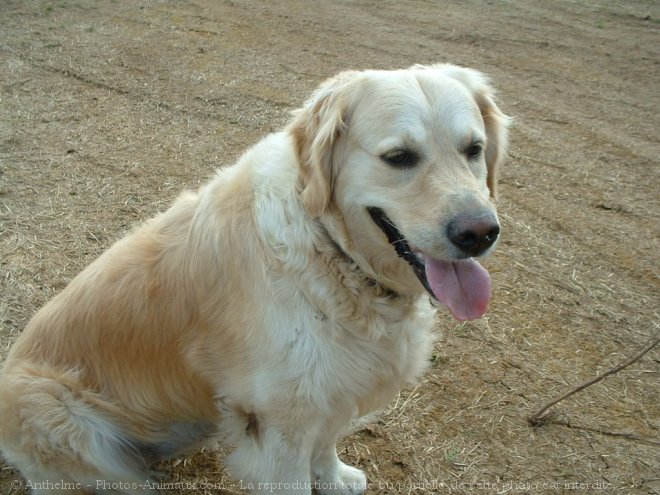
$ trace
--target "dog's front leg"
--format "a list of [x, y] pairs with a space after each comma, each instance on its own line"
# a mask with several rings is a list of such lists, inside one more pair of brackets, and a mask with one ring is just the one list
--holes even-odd
[[336, 451], [336, 440], [346, 427], [347, 422], [335, 420], [329, 422], [320, 432], [315, 444], [312, 459], [312, 475], [315, 482], [316, 492], [320, 495], [359, 495], [365, 493], [367, 488], [367, 479], [364, 473], [360, 470], [344, 463], [338, 458]]
[[260, 423], [258, 429], [247, 435], [240, 441], [232, 454], [227, 458], [226, 463], [232, 473], [238, 480], [241, 487], [252, 493], [288, 495], [311, 495], [313, 486], [310, 475], [310, 463], [314, 436], [301, 428], [293, 431], [290, 424], [285, 427], [277, 427]]

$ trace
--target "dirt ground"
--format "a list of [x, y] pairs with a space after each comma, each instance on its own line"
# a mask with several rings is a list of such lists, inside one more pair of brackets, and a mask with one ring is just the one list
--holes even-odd
[[[494, 281], [494, 299], [486, 319], [458, 326], [444, 311], [438, 316], [444, 335], [435, 350], [431, 368], [417, 387], [404, 391], [373, 424], [345, 438], [340, 456], [367, 471], [373, 494], [515, 494], [586, 493], [660, 494], [660, 349], [655, 349], [625, 370], [557, 405], [547, 425], [531, 428], [525, 418], [555, 396], [623, 361], [646, 343], [659, 328], [660, 138], [660, 3], [649, 1], [345, 1], [323, 2], [64, 0], [0, 1], [0, 357], [4, 356], [32, 314], [84, 267], [131, 227], [166, 207], [181, 190], [195, 188], [265, 134], [279, 128], [321, 80], [346, 68], [391, 68], [446, 60], [489, 73], [498, 89], [501, 108], [515, 118], [509, 159], [502, 172], [500, 208], [504, 236], [498, 252], [486, 262]], [[227, 494], [241, 491], [223, 470], [220, 453], [204, 452], [159, 467], [171, 474], [164, 494]], [[25, 494], [26, 485], [12, 469], [0, 470], [0, 493]]]

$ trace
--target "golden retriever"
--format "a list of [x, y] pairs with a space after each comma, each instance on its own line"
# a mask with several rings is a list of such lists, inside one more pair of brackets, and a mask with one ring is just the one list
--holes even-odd
[[462, 320], [481, 317], [490, 299], [490, 277], [475, 259], [493, 250], [500, 232], [494, 201], [498, 167], [505, 153], [508, 119], [497, 107], [487, 78], [475, 70], [449, 65], [432, 65], [393, 71], [348, 71], [324, 82], [283, 131], [265, 137], [233, 166], [224, 168], [197, 193], [185, 193], [167, 210], [112, 246], [34, 316], [8, 356], [0, 380], [0, 448], [8, 462], [18, 467], [35, 493], [142, 492], [150, 463], [211, 443], [224, 442], [234, 449], [225, 462], [235, 477], [255, 492], [362, 494], [367, 485], [364, 473], [339, 461], [335, 446], [339, 437], [358, 419], [384, 406], [424, 369], [431, 347], [435, 311], [426, 291]]

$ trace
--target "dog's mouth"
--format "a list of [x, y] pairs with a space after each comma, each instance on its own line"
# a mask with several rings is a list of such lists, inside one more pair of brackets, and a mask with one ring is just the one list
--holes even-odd
[[457, 319], [462, 321], [480, 318], [486, 311], [491, 296], [491, 281], [488, 272], [473, 258], [447, 261], [434, 258], [422, 252], [411, 248], [409, 243], [382, 209], [374, 207], [368, 207], [368, 212], [375, 223], [385, 235], [390, 245], [392, 245], [397, 255], [407, 262], [430, 295], [445, 305]]

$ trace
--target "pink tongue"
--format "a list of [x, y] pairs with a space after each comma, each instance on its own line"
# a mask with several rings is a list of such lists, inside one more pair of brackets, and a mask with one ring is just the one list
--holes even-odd
[[462, 321], [480, 318], [486, 311], [491, 296], [491, 280], [489, 274], [477, 261], [472, 258], [450, 262], [435, 259], [425, 256], [425, 267], [427, 280], [436, 298], [448, 307], [448, 308], [457, 319]]

